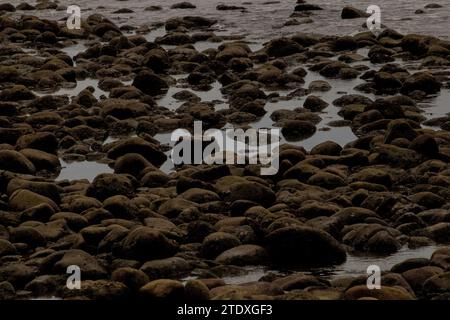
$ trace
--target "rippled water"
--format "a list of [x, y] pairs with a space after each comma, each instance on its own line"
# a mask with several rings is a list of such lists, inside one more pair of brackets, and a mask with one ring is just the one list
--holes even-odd
[[222, 277], [226, 284], [239, 284], [257, 281], [269, 273], [281, 275], [287, 275], [293, 272], [302, 272], [315, 275], [330, 280], [346, 277], [354, 277], [367, 275], [367, 267], [374, 265], [378, 266], [382, 272], [389, 271], [395, 265], [408, 259], [415, 258], [425, 258], [429, 259], [434, 251], [439, 248], [436, 246], [429, 246], [416, 249], [403, 248], [394, 254], [385, 256], [361, 254], [357, 255], [353, 254], [349, 254], [346, 261], [341, 265], [323, 268], [299, 268], [296, 270], [274, 270], [263, 266], [251, 267], [246, 267], [242, 269], [242, 274], [238, 275], [228, 276]]

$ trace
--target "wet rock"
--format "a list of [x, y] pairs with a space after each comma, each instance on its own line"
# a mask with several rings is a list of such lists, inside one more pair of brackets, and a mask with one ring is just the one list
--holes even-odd
[[82, 281], [81, 285], [81, 289], [74, 292], [74, 290], [66, 290], [63, 295], [67, 297], [75, 296], [79, 296], [86, 297], [93, 300], [122, 300], [128, 298], [129, 290], [124, 284], [120, 282], [116, 282], [102, 279], [103, 280], [88, 280]]
[[130, 9], [126, 8], [123, 8], [113, 11], [113, 13], [118, 14], [123, 14], [134, 13], [134, 11]]
[[115, 163], [114, 168], [115, 173], [124, 174], [130, 174], [138, 179], [144, 169], [149, 168], [156, 169], [152, 164], [139, 154], [133, 153], [129, 153], [122, 156], [117, 159]]
[[232, 202], [238, 200], [247, 200], [262, 204], [264, 206], [270, 206], [276, 200], [275, 193], [271, 189], [256, 182], [241, 182], [239, 183], [235, 183], [230, 186], [229, 202], [230, 201]]
[[296, 42], [290, 39], [286, 38], [278, 38], [280, 39], [275, 39], [270, 41], [265, 47], [265, 49], [268, 55], [274, 57], [283, 57], [303, 52], [304, 51], [303, 47]]
[[380, 145], [374, 148], [375, 155], [373, 159], [373, 163], [380, 163], [389, 164], [393, 166], [399, 166], [404, 168], [409, 167], [413, 167], [417, 165], [421, 162], [422, 157], [415, 151], [399, 147], [392, 145]]
[[88, 279], [96, 279], [105, 277], [107, 273], [103, 267], [99, 263], [96, 258], [84, 251], [76, 249], [71, 249], [73, 250], [68, 250], [58, 262], [56, 262], [53, 268], [56, 273], [66, 274], [68, 267], [72, 265], [76, 265], [80, 267], [83, 278]]
[[165, 186], [169, 181], [169, 177], [165, 174], [162, 172], [156, 171], [152, 171], [147, 173], [142, 177], [141, 181], [141, 185], [144, 187], [152, 188]]
[[148, 299], [154, 300], [177, 301], [184, 299], [184, 287], [182, 283], [178, 281], [174, 280], [164, 279], [159, 279], [150, 282], [144, 286], [140, 289], [140, 295]]
[[426, 280], [436, 275], [443, 273], [443, 270], [440, 268], [432, 266], [423, 266], [425, 267], [416, 268], [408, 270], [402, 273], [402, 275], [416, 293], [421, 292], [423, 288], [423, 284], [424, 284]]
[[401, 46], [404, 51], [407, 51], [415, 55], [420, 55], [425, 54], [428, 50], [430, 40], [431, 39], [426, 36], [414, 34], [408, 34], [401, 39]]
[[311, 275], [307, 275], [302, 273], [296, 273], [286, 277], [279, 278], [272, 282], [273, 284], [278, 286], [286, 291], [299, 290], [304, 289], [308, 287], [321, 287], [328, 286], [327, 282], [316, 277]]
[[441, 222], [423, 229], [421, 233], [422, 234], [440, 243], [450, 243], [450, 237], [449, 233], [450, 227], [450, 223], [446, 222]]
[[11, 263], [6, 265], [2, 265], [0, 268], [0, 283], [9, 282], [13, 286], [18, 288], [26, 285], [30, 281], [35, 278], [38, 272], [37, 268], [32, 266], [28, 266], [22, 263]]
[[155, 43], [161, 44], [164, 45], [180, 45], [184, 44], [193, 43], [194, 42], [190, 36], [188, 34], [180, 32], [171, 32], [161, 37], [159, 37], [155, 39]]
[[393, 179], [390, 173], [380, 168], [370, 167], [372, 168], [365, 168], [352, 175], [351, 175], [350, 179], [353, 181], [361, 181], [383, 185], [389, 188], [392, 186], [393, 180]]
[[246, 8], [241, 6], [228, 5], [224, 4], [220, 4], [216, 6], [216, 10], [221, 11], [242, 10], [246, 10]]
[[407, 139], [411, 141], [415, 139], [418, 135], [416, 131], [413, 129], [408, 121], [399, 119], [400, 120], [394, 120], [389, 123], [384, 140], [385, 143], [390, 143], [394, 140], [399, 138], [403, 138]]
[[340, 210], [340, 207], [334, 204], [330, 203], [323, 203], [313, 200], [305, 201], [299, 209], [296, 215], [310, 219], [315, 218], [321, 216], [331, 216]]
[[309, 178], [307, 181], [308, 184], [318, 186], [327, 189], [333, 189], [346, 185], [346, 184], [345, 180], [341, 177], [337, 175], [331, 173], [325, 172], [318, 172]]
[[276, 230], [266, 236], [266, 247], [274, 263], [280, 263], [284, 262], [294, 264], [326, 264], [341, 263], [346, 260], [346, 253], [339, 243], [334, 238], [324, 231], [308, 227], [294, 226], [296, 227], [287, 227]]
[[123, 267], [117, 269], [112, 273], [111, 278], [113, 281], [120, 282], [124, 284], [133, 291], [138, 291], [142, 287], [149, 282], [149, 278], [145, 273], [140, 270], [135, 269], [130, 267]]
[[435, 9], [442, 8], [442, 5], [435, 3], [431, 3], [424, 6], [426, 7], [423, 8], [428, 9]]
[[61, 200], [60, 192], [63, 190], [55, 184], [50, 182], [44, 182], [28, 180], [23, 179], [19, 178], [12, 178], [9, 182], [7, 186], [6, 193], [11, 196], [16, 190], [21, 189], [25, 189], [52, 199], [54, 202], [60, 204]]
[[99, 104], [99, 106], [103, 111], [105, 115], [114, 117], [121, 120], [125, 119], [134, 118], [147, 115], [149, 112], [149, 106], [141, 102], [137, 101], [122, 99], [107, 99]]
[[30, 149], [23, 149], [19, 152], [24, 155], [27, 159], [31, 161], [37, 170], [47, 170], [53, 172], [57, 172], [61, 167], [61, 165], [58, 157], [53, 154], [48, 153], [40, 150]]
[[296, 120], [288, 120], [283, 122], [283, 126], [281, 131], [283, 135], [287, 140], [294, 141], [302, 140], [307, 138], [313, 135], [316, 131], [315, 125], [311, 123], [306, 121]]
[[310, 11], [314, 11], [323, 10], [320, 6], [312, 4], [302, 3], [301, 4], [297, 4], [295, 8], [295, 11], [299, 12]]
[[[87, 210], [101, 208], [102, 205], [101, 202], [94, 198], [85, 196], [73, 196], [75, 197], [71, 197], [64, 199], [68, 202], [62, 204], [61, 207], [65, 210], [70, 212], [74, 212], [81, 213]], [[88, 216], [88, 212], [87, 211], [84, 215], [86, 219]]]
[[55, 135], [49, 132], [37, 132], [37, 133], [26, 135], [21, 136], [17, 141], [16, 146], [19, 150], [24, 149], [35, 149], [43, 151], [49, 153], [55, 154], [58, 147], [58, 140]]
[[441, 84], [434, 76], [427, 72], [417, 72], [408, 77], [403, 84], [401, 92], [405, 94], [410, 94], [415, 91], [418, 90], [422, 91], [428, 94], [434, 94], [440, 91]]
[[184, 290], [185, 290], [185, 299], [188, 301], [203, 301], [208, 300], [210, 299], [210, 295], [209, 288], [200, 280], [190, 280], [186, 282]]
[[162, 7], [158, 5], [153, 5], [151, 6], [145, 7], [144, 11], [158, 11], [162, 10]]
[[331, 85], [327, 82], [323, 80], [315, 80], [311, 82], [310, 83], [308, 89], [312, 92], [316, 91], [321, 92], [326, 92], [332, 89]]
[[172, 256], [179, 249], [176, 243], [166, 238], [162, 233], [147, 227], [138, 227], [130, 232], [121, 242], [117, 250], [119, 255], [124, 258], [140, 260], [140, 261], [144, 260], [158, 259]]
[[410, 294], [407, 290], [401, 287], [397, 286], [394, 287], [384, 286], [379, 290], [372, 290], [368, 289], [367, 285], [357, 285], [345, 291], [343, 298], [346, 300], [356, 300], [364, 298], [374, 298], [380, 300], [413, 300], [416, 298]]
[[323, 64], [322, 63], [315, 67], [321, 68], [319, 70], [320, 75], [321, 75], [328, 78], [338, 78], [342, 69], [348, 68], [348, 65], [339, 61], [331, 61]]
[[228, 44], [222, 45], [218, 48], [219, 50], [215, 58], [220, 61], [227, 62], [234, 58], [247, 58], [250, 51], [247, 45], [245, 45], [241, 43], [230, 43]]
[[8, 255], [13, 255], [17, 254], [16, 248], [8, 241], [3, 239], [0, 239], [0, 257], [2, 257]]
[[[333, 41], [332, 45], [334, 50], [337, 51], [355, 50], [357, 48], [357, 44], [356, 40], [352, 37], [348, 36], [342, 36]], [[340, 58], [341, 61], [347, 60], [344, 58]]]
[[184, 27], [188, 29], [208, 28], [209, 27], [213, 26], [217, 21], [218, 20], [209, 19], [204, 17], [196, 16], [184, 16], [186, 17], [178, 18], [179, 17], [172, 18], [166, 21], [165, 26], [166, 30], [170, 31], [171, 30], [177, 29], [180, 27]]
[[227, 250], [238, 246], [241, 244], [240, 240], [235, 236], [231, 234], [222, 232], [216, 232], [209, 235], [203, 240], [202, 247], [201, 251], [203, 256], [210, 259], [216, 258], [218, 255]]
[[430, 260], [430, 264], [436, 266], [437, 266], [445, 270], [449, 270], [450, 268], [450, 249], [448, 248], [440, 248], [435, 251], [432, 255]]
[[15, 290], [13, 286], [10, 282], [5, 281], [1, 281], [3, 282], [0, 282], [0, 299], [5, 300], [7, 300], [14, 299], [14, 298], [16, 294]]
[[426, 295], [431, 297], [436, 295], [450, 292], [450, 272], [445, 272], [447, 273], [438, 274], [432, 277], [425, 281], [423, 285], [423, 290]]
[[341, 154], [342, 148], [340, 145], [335, 142], [331, 141], [326, 141], [317, 145], [311, 149], [310, 154], [313, 155], [323, 155], [334, 156], [338, 156]]
[[351, 6], [345, 6], [342, 11], [341, 14], [341, 18], [344, 19], [351, 19], [360, 18], [369, 17], [369, 14], [361, 10], [355, 8]]
[[35, 173], [36, 169], [32, 162], [29, 160], [22, 154], [16, 151], [10, 150], [0, 150], [0, 169], [18, 173], [31, 174]]
[[395, 265], [391, 268], [391, 272], [398, 273], [403, 273], [409, 270], [421, 268], [429, 265], [430, 264], [430, 260], [426, 258], [411, 258], [399, 263]]
[[199, 188], [192, 188], [188, 190], [179, 195], [179, 197], [192, 202], [197, 203], [205, 203], [215, 201], [220, 201], [220, 197], [214, 192], [212, 191]]
[[442, 206], [446, 203], [446, 200], [438, 195], [435, 194], [431, 192], [418, 192], [411, 196], [410, 200], [416, 203], [429, 209], [433, 209], [438, 208]]
[[371, 47], [368, 53], [368, 57], [369, 57], [371, 62], [374, 63], [383, 63], [392, 62], [396, 60], [392, 56], [397, 53], [392, 49], [386, 48], [380, 45], [376, 45]]
[[370, 105], [374, 102], [372, 100], [362, 95], [354, 94], [347, 94], [340, 97], [333, 101], [333, 104], [339, 107], [344, 107], [350, 105]]
[[164, 163], [167, 159], [166, 155], [161, 151], [154, 145], [148, 142], [141, 138], [128, 138], [130, 139], [125, 139], [111, 146], [110, 150], [107, 150], [107, 154], [110, 159], [116, 159], [126, 154], [131, 153], [136, 153], [141, 155], [145, 158], [151, 163], [158, 166]]
[[51, 199], [28, 190], [20, 189], [13, 192], [9, 199], [9, 204], [12, 210], [21, 211], [34, 207], [43, 203], [50, 205], [56, 212], [58, 209], [58, 207]]
[[343, 238], [344, 243], [352, 246], [355, 250], [386, 254], [396, 252], [401, 246], [396, 237], [400, 234], [392, 229], [388, 229], [378, 224], [358, 224], [347, 227], [342, 231], [347, 234]]
[[184, 259], [179, 257], [171, 257], [171, 258], [151, 260], [143, 264], [140, 270], [146, 274], [150, 280], [162, 279], [167, 278], [180, 278], [188, 274], [191, 269], [191, 267], [188, 262]]
[[375, 74], [374, 81], [375, 87], [379, 92], [384, 93], [396, 93], [402, 86], [402, 82], [392, 74], [385, 72], [379, 72]]
[[166, 92], [168, 88], [167, 82], [159, 76], [155, 74], [148, 70], [144, 70], [137, 74], [133, 81], [132, 85], [137, 88], [143, 92], [152, 96], [159, 95]]
[[174, 4], [169, 8], [174, 9], [195, 9], [196, 7], [196, 6], [189, 2], [182, 2]]
[[34, 296], [38, 297], [53, 296], [57, 291], [60, 287], [64, 286], [65, 280], [63, 277], [56, 275], [41, 275], [31, 281], [26, 285], [24, 289], [32, 292]]
[[23, 2], [21, 3], [16, 6], [17, 11], [18, 10], [22, 10], [26, 11], [31, 10], [35, 10], [35, 7], [25, 2]]
[[86, 195], [89, 197], [93, 197], [102, 201], [112, 196], [118, 195], [122, 195], [130, 197], [134, 194], [135, 187], [133, 181], [129, 179], [126, 175], [116, 174], [112, 174], [104, 173], [106, 174], [101, 174], [96, 177], [93, 182], [86, 191]]
[[13, 243], [25, 243], [31, 247], [31, 248], [35, 248], [41, 246], [45, 246], [46, 240], [42, 234], [39, 231], [32, 227], [24, 226], [20, 226], [10, 230], [10, 241]]
[[307, 97], [303, 105], [303, 107], [313, 112], [317, 112], [321, 111], [327, 107], [328, 105], [328, 103], [317, 96], [311, 95]]
[[7, 3], [3, 3], [1, 4], [0, 5], [0, 11], [11, 12], [15, 12], [16, 10], [16, 9], [13, 4]]
[[14, 102], [0, 102], [0, 116], [13, 116], [17, 114], [18, 112], [19, 104]]
[[2, 92], [0, 92], [0, 101], [13, 101], [30, 100], [35, 98], [35, 95], [23, 85], [16, 85], [12, 87], [11, 88], [2, 90]]
[[249, 265], [263, 265], [267, 263], [268, 259], [268, 254], [266, 250], [262, 247], [255, 245], [241, 245], [230, 249], [229, 249], [221, 253], [215, 260], [217, 262], [222, 264], [242, 266]]
[[178, 216], [183, 210], [190, 208], [195, 208], [198, 206], [196, 203], [183, 199], [179, 198], [176, 198], [168, 200], [161, 205], [158, 210], [158, 213], [169, 218]]

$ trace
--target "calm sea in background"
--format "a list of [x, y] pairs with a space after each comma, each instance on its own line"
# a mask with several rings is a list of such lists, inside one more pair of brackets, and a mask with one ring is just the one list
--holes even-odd
[[[312, 0], [307, 2], [321, 6], [324, 10], [312, 12], [313, 23], [291, 26], [283, 26], [293, 12], [296, 4], [296, 0], [282, 0], [278, 1], [262, 0], [245, 1], [231, 0], [226, 1], [204, 0], [190, 0], [192, 4], [196, 5], [197, 9], [170, 9], [171, 5], [181, 2], [180, 0], [130, 0], [126, 1], [112, 0], [101, 0], [97, 1], [87, 0], [59, 0], [60, 5], [79, 5], [83, 15], [88, 15], [94, 12], [104, 14], [120, 25], [125, 24], [136, 26], [149, 25], [164, 21], [171, 17], [186, 15], [198, 15], [219, 20], [218, 28], [233, 34], [242, 34], [247, 35], [248, 39], [266, 39], [298, 32], [311, 32], [323, 34], [351, 34], [364, 30], [362, 26], [364, 19], [341, 20], [340, 15], [343, 7], [349, 5], [364, 10], [370, 5], [378, 5], [381, 9], [383, 24], [402, 33], [418, 33], [438, 36], [450, 40], [450, 8], [448, 0], [335, 0]], [[29, 12], [33, 14], [42, 17], [57, 19], [62, 18], [66, 15], [64, 11], [46, 10]], [[246, 12], [236, 11], [216, 11], [216, 6], [223, 3], [229, 5], [242, 6], [246, 8]], [[116, 14], [112, 12], [121, 8], [133, 9], [134, 13], [126, 14]], [[442, 4], [443, 8], [433, 9], [425, 9], [424, 6], [430, 3]], [[146, 6], [162, 6], [162, 11], [145, 11]], [[16, 5], [24, 0], [10, 0], [9, 2]], [[424, 9], [423, 14], [415, 14], [416, 9]], [[27, 1], [33, 5], [36, 1]]]

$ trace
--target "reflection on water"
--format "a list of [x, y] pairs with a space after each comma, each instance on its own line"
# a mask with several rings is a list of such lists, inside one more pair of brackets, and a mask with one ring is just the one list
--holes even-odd
[[[92, 93], [98, 100], [103, 95], [108, 96], [109, 94], [98, 87], [99, 80], [97, 79], [87, 78], [83, 80], [77, 80], [76, 85], [74, 88], [60, 88], [60, 89], [56, 91], [51, 93], [53, 95], [67, 95], [70, 97], [77, 96], [80, 92], [89, 87], [91, 87], [95, 89], [96, 90]], [[32, 91], [38, 96], [43, 96], [48, 95], [48, 93], [42, 92], [38, 92]]]
[[367, 268], [372, 265], [376, 265], [380, 267], [381, 271], [389, 271], [395, 265], [408, 259], [417, 258], [430, 258], [432, 254], [439, 247], [435, 246], [421, 247], [423, 248], [413, 249], [403, 248], [396, 253], [388, 256], [371, 256], [366, 254], [362, 255], [348, 255], [346, 262], [341, 265], [321, 268], [300, 268], [285, 270], [274, 270], [263, 266], [247, 267], [243, 268], [243, 274], [235, 276], [227, 276], [222, 279], [228, 284], [242, 284], [257, 281], [269, 273], [277, 275], [288, 275], [294, 272], [303, 272], [307, 274], [311, 274], [322, 277], [326, 279], [331, 280], [343, 277], [354, 277], [367, 275]]
[[93, 181], [96, 176], [102, 173], [111, 173], [114, 171], [108, 165], [101, 163], [90, 161], [86, 161], [74, 162], [68, 163], [62, 160], [61, 160], [62, 169], [59, 176], [55, 179], [58, 181], [65, 180], [77, 180], [86, 179], [91, 182]]
[[357, 255], [348, 255], [346, 262], [340, 265], [327, 268], [312, 269], [312, 273], [332, 278], [337, 278], [345, 276], [352, 276], [365, 275], [367, 268], [371, 265], [378, 265], [382, 271], [388, 271], [395, 265], [406, 260], [414, 258], [430, 258], [433, 252], [439, 248], [436, 246], [427, 246], [415, 249], [411, 249], [404, 247], [394, 254], [386, 256], [361, 254]]

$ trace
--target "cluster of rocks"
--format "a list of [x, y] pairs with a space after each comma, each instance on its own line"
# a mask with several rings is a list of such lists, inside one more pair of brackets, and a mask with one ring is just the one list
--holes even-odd
[[[450, 248], [437, 249], [429, 259], [414, 259], [398, 264], [382, 276], [382, 290], [367, 290], [365, 277], [347, 277], [332, 281], [306, 273], [268, 274], [256, 282], [229, 286], [221, 278], [244, 273], [247, 266], [293, 268], [342, 264], [349, 253], [393, 254], [406, 245], [411, 248], [450, 243], [450, 163], [450, 117], [426, 120], [417, 104], [449, 85], [448, 73], [439, 70], [450, 63], [450, 42], [430, 37], [404, 34], [388, 29], [376, 36], [367, 31], [353, 36], [322, 36], [302, 34], [274, 39], [264, 44], [261, 50], [253, 52], [245, 41], [214, 35], [215, 20], [194, 16], [170, 18], [164, 25], [167, 34], [149, 43], [142, 34], [128, 35], [114, 22], [96, 13], [84, 20], [81, 31], [68, 30], [63, 24], [27, 15], [17, 19], [7, 15], [0, 16], [0, 294], [0, 298], [23, 298], [53, 296], [67, 298], [117, 299], [134, 297], [156, 299], [166, 298], [195, 300], [210, 299], [448, 299], [450, 294]], [[304, 106], [289, 110], [276, 110], [270, 116], [287, 140], [300, 140], [313, 135], [327, 103], [319, 94], [332, 88], [324, 79], [303, 86], [308, 71], [333, 79], [361, 78], [366, 82], [357, 88], [362, 94], [345, 94], [331, 103], [359, 138], [343, 147], [329, 140], [308, 151], [294, 144], [283, 144], [279, 151], [280, 169], [275, 176], [260, 176], [260, 165], [184, 165], [169, 175], [159, 168], [167, 159], [167, 146], [161, 145], [153, 136], [179, 128], [192, 129], [195, 120], [202, 120], [204, 128], [220, 128], [228, 122], [245, 128], [265, 115], [266, 102], [305, 97]], [[59, 158], [75, 160], [101, 160], [114, 167], [114, 173], [100, 174], [93, 180], [55, 181], [61, 166]], [[230, 108], [216, 111], [213, 102], [203, 102], [193, 91], [180, 91], [173, 97], [183, 103], [175, 111], [157, 103], [176, 82], [175, 74], [188, 74], [182, 87], [198, 91], [207, 90], [217, 81]], [[70, 88], [87, 78], [95, 78], [106, 95], [96, 96], [92, 86], [70, 98], [56, 93], [59, 88]], [[67, 267], [75, 264], [81, 268], [82, 290], [66, 289]], [[82, 40], [88, 48], [72, 58], [61, 49]], [[192, 45], [199, 41], [222, 42], [217, 49], [198, 50]], [[419, 71], [412, 73], [394, 62], [395, 58], [418, 64]], [[128, 136], [105, 145], [106, 137], [119, 134]], [[369, 48], [367, 58], [355, 52], [358, 48]], [[423, 128], [422, 123], [442, 127], [440, 131]], [[371, 70], [363, 61], [379, 64], [379, 70]], [[301, 3], [296, 11], [318, 9]], [[362, 93], [374, 93], [380, 98], [372, 100]], [[278, 89], [291, 91], [281, 98]], [[197, 280], [180, 281], [188, 275]], [[176, 46], [165, 50], [164, 45]]]

